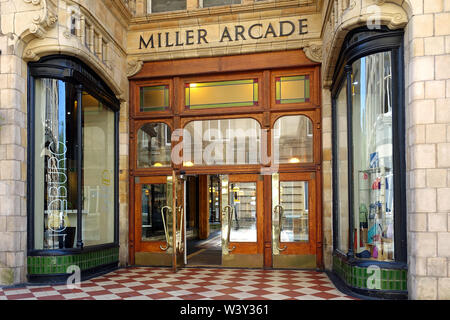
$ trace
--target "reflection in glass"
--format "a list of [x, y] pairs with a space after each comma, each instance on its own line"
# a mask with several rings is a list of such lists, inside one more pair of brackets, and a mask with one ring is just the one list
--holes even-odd
[[338, 234], [339, 236], [338, 247], [343, 253], [347, 253], [349, 246], [349, 222], [348, 199], [348, 165], [347, 132], [347, 82], [345, 81], [339, 92], [336, 103], [336, 115], [337, 119], [336, 124], [337, 139], [336, 143], [337, 153], [337, 163], [339, 168], [338, 173], [337, 180], [339, 204], [339, 230]]
[[92, 96], [83, 91], [82, 98], [83, 153], [83, 218], [82, 237], [85, 246], [90, 246], [114, 242], [114, 172], [115, 150], [114, 136], [115, 129], [114, 112], [108, 108]]
[[299, 103], [310, 102], [310, 79], [309, 74], [305, 76], [295, 76], [277, 77], [275, 80], [275, 89], [276, 103], [280, 104]]
[[205, 8], [209, 7], [227, 5], [236, 4], [240, 4], [242, 0], [203, 0], [203, 7]]
[[163, 111], [169, 108], [169, 85], [162, 85], [158, 86], [142, 87], [140, 89], [140, 112], [157, 111]]
[[254, 106], [258, 105], [258, 79], [251, 79], [247, 80], [237, 80], [213, 82], [195, 83], [186, 84], [185, 93], [185, 106], [189, 109], [202, 109], [228, 107], [250, 106]]
[[390, 52], [384, 52], [365, 57], [355, 62], [352, 67], [353, 71], [352, 97], [353, 105], [353, 130], [354, 152], [353, 156], [354, 170], [353, 175], [355, 183], [355, 227], [357, 231], [356, 252], [357, 257], [381, 260], [394, 260], [394, 226], [393, 189], [395, 181], [393, 176], [392, 91], [392, 65]]
[[[142, 233], [141, 237], [142, 241], [166, 241], [162, 211], [163, 207], [168, 205], [167, 198], [167, 184], [143, 184], [141, 197], [142, 201], [141, 207], [142, 211]], [[172, 216], [164, 212], [164, 218]]]
[[138, 136], [137, 147], [137, 164], [138, 168], [167, 167], [171, 165], [171, 131], [167, 124], [161, 123], [145, 123], [139, 130], [137, 136]]
[[260, 161], [260, 125], [255, 119], [229, 119], [196, 121], [192, 121], [186, 125], [183, 135], [183, 160], [185, 166], [200, 165], [222, 165], [227, 164], [231, 165], [238, 164], [258, 164]]
[[35, 147], [34, 160], [35, 164], [34, 171], [35, 188], [34, 215], [34, 237], [35, 249], [58, 249], [74, 247], [77, 222], [77, 180], [76, 143], [77, 139], [76, 112], [76, 92], [74, 87], [69, 83], [53, 79], [35, 79], [35, 128], [34, 137]]
[[275, 122], [274, 127], [274, 151], [275, 163], [304, 163], [313, 162], [313, 141], [312, 122], [307, 116], [288, 116], [282, 117]]
[[283, 209], [283, 212], [281, 224], [281, 242], [288, 242], [309, 241], [309, 219], [308, 196], [308, 182], [300, 181], [280, 181], [280, 203]]
[[257, 242], [257, 234], [256, 225], [257, 215], [256, 182], [230, 182], [229, 186], [230, 204], [234, 210], [231, 226], [230, 242]]
[[147, 1], [148, 5], [148, 13], [154, 13], [171, 11], [180, 10], [185, 10], [186, 8], [186, 0], [150, 0], [152, 1]]

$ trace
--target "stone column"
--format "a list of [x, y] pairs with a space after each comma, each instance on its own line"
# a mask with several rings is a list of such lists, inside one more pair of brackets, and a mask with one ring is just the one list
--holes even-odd
[[25, 281], [25, 267], [27, 234], [26, 199], [26, 85], [27, 72], [26, 65], [21, 58], [15, 55], [14, 48], [14, 40], [0, 32], [0, 153], [0, 285], [9, 285]]
[[322, 196], [323, 220], [322, 224], [323, 228], [323, 256], [325, 269], [332, 270], [333, 239], [332, 234], [332, 167], [332, 107], [330, 91], [324, 88], [322, 91], [322, 187], [323, 191]]
[[411, 299], [450, 299], [450, 79], [450, 1], [437, 0], [433, 1], [423, 0], [411, 0], [412, 16], [405, 31], [405, 63], [406, 67], [405, 84], [406, 95], [407, 185], [408, 229], [408, 250], [409, 264], [408, 291]]

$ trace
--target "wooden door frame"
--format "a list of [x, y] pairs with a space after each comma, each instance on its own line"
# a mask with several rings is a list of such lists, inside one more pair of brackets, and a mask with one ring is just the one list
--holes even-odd
[[[140, 252], [146, 251], [164, 253], [160, 249], [160, 245], [164, 245], [167, 243], [164, 241], [149, 241], [143, 242], [138, 238], [135, 237], [142, 235], [142, 214], [134, 214], [134, 221], [135, 230], [134, 228], [135, 244], [135, 251]], [[167, 184], [167, 176], [160, 175], [162, 176], [140, 177], [139, 182], [135, 184], [135, 194], [136, 196], [134, 200], [136, 210], [141, 209], [142, 202], [140, 188], [145, 184]]]
[[230, 242], [229, 245], [231, 247], [236, 246], [236, 249], [229, 254], [263, 254], [264, 232], [264, 210], [263, 191], [264, 189], [263, 182], [258, 174], [229, 174], [228, 177], [228, 184], [235, 182], [243, 182], [256, 183], [256, 192], [257, 202], [256, 206], [257, 216], [257, 228], [256, 226], [257, 234], [257, 243], [245, 242]]
[[[274, 121], [279, 117], [284, 115], [305, 114], [314, 122], [314, 159], [313, 163], [294, 165], [288, 164], [279, 166], [278, 172], [316, 172], [316, 212], [317, 216], [316, 239], [317, 248], [316, 255], [318, 268], [323, 270], [322, 236], [322, 149], [320, 65], [308, 59], [302, 50], [291, 50], [264, 53], [247, 54], [241, 55], [146, 62], [139, 73], [130, 78], [130, 103], [129, 120], [130, 124], [129, 149], [129, 262], [134, 265], [135, 237], [135, 177], [141, 177], [159, 175], [170, 175], [173, 170], [185, 170], [187, 174], [229, 174], [233, 173], [248, 174], [261, 174], [262, 169], [270, 170], [270, 164], [257, 166], [220, 166], [184, 168], [180, 165], [173, 165], [169, 168], [136, 169], [137, 151], [135, 147], [137, 138], [137, 127], [147, 121], [167, 123], [172, 129], [182, 128], [188, 120], [202, 120], [224, 118], [253, 118], [261, 124], [261, 128], [270, 134]], [[246, 109], [244, 114], [239, 108], [235, 108], [190, 112], [186, 112], [183, 107], [183, 93], [179, 91], [184, 81], [195, 79], [220, 79], [228, 77], [236, 78], [236, 75], [258, 76], [261, 103], [257, 109]], [[311, 102], [294, 105], [273, 105], [273, 80], [275, 76], [288, 75], [299, 72], [305, 72], [311, 75]], [[160, 83], [170, 83], [170, 109], [159, 113], [146, 113], [138, 112], [139, 103], [139, 88], [147, 84], [157, 84]], [[261, 179], [263, 180], [263, 193], [264, 237], [263, 241], [264, 263], [265, 268], [272, 268], [272, 225], [271, 174], [264, 174]]]
[[310, 201], [316, 198], [316, 172], [296, 172], [294, 173], [279, 173], [279, 182], [286, 181], [304, 181], [309, 183], [308, 191], [311, 190], [308, 195], [309, 207], [312, 208], [313, 215], [309, 214], [308, 229], [308, 234], [309, 238], [308, 243], [298, 242], [300, 243], [288, 242], [281, 242], [280, 247], [286, 246], [286, 250], [279, 253], [282, 254], [292, 254], [296, 255], [301, 254], [311, 254], [316, 255], [317, 247], [317, 231], [314, 227], [317, 223], [317, 206], [316, 201]]

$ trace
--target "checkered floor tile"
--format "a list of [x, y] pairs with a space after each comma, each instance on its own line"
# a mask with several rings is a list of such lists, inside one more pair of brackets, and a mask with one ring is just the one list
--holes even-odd
[[0, 289], [0, 300], [16, 300], [20, 299], [33, 300], [136, 300], [155, 300], [159, 299], [180, 300], [349, 300], [353, 299], [337, 290], [325, 273], [310, 271], [286, 270], [213, 269], [209, 268], [184, 268], [173, 274], [170, 268], [148, 268], [140, 267], [123, 269], [81, 283], [79, 288], [69, 289], [66, 285], [50, 286], [28, 286], [21, 288]]

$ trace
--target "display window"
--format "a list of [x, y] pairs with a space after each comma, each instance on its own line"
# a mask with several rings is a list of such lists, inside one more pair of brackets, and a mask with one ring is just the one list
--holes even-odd
[[351, 258], [382, 262], [404, 262], [406, 246], [405, 168], [404, 149], [404, 122], [402, 62], [402, 33], [386, 31], [356, 31], [347, 38], [339, 60], [341, 66], [335, 74], [335, 84], [333, 90], [333, 122], [334, 210], [335, 232], [334, 244], [335, 250]]
[[[57, 56], [51, 56], [30, 65], [29, 142], [28, 188], [30, 196], [28, 200], [29, 212], [29, 240], [28, 247], [31, 254], [56, 254], [55, 252], [81, 250], [85, 247], [92, 247], [108, 245], [115, 246], [118, 242], [118, 211], [117, 207], [118, 181], [117, 131], [119, 103], [109, 89], [83, 64], [76, 59]], [[67, 70], [71, 70], [72, 77], [68, 76]]]

